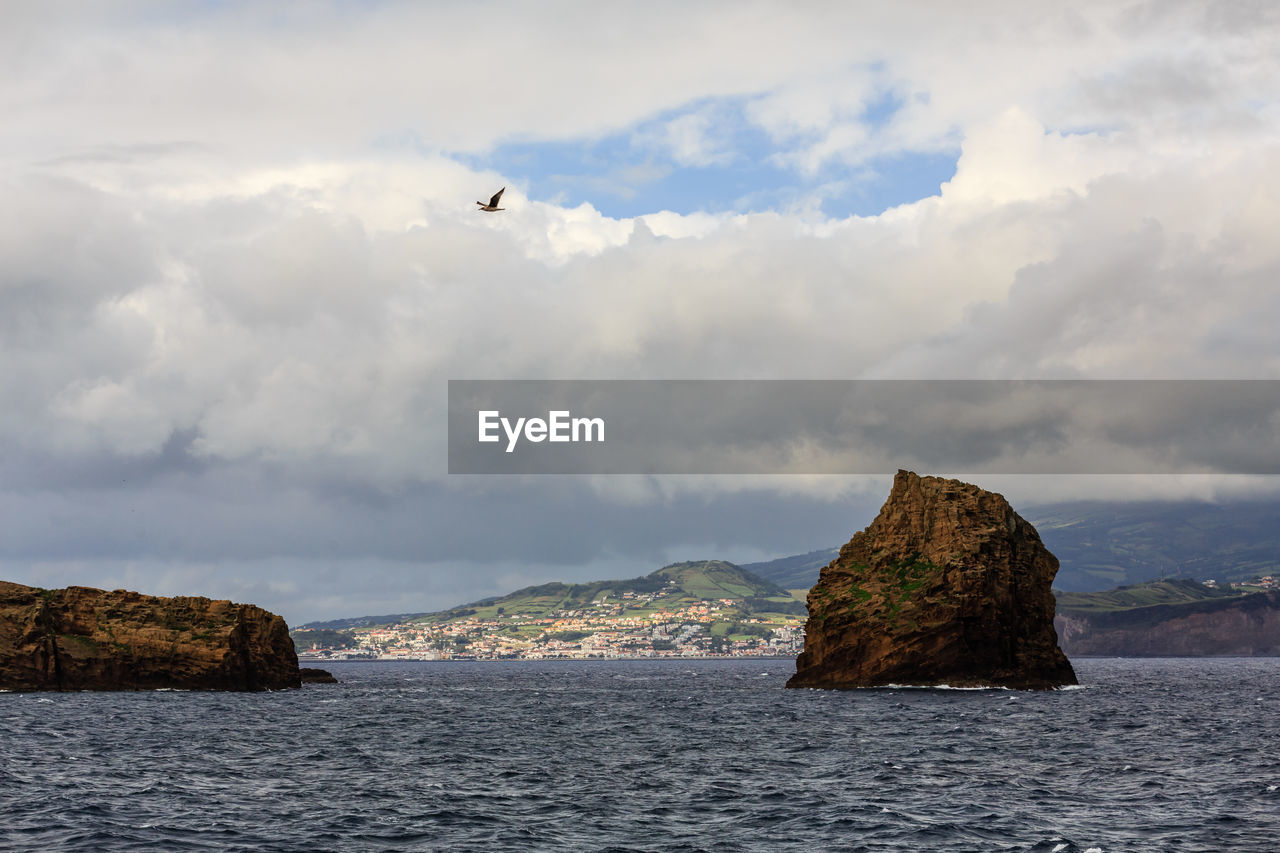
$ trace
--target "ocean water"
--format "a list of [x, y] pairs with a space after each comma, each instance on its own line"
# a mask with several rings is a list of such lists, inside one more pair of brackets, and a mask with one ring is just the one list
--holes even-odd
[[0, 851], [415, 851], [420, 850], [809, 851], [1276, 851], [1280, 841], [1280, 659], [1076, 660], [1083, 688], [1048, 693], [911, 689], [838, 692], [782, 689], [794, 666], [790, 661], [763, 661], [332, 664], [342, 683], [267, 694], [150, 693], [0, 694]]

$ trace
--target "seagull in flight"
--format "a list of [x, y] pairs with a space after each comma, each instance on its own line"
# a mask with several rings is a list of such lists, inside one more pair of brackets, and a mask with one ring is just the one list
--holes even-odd
[[505, 208], [498, 207], [499, 201], [505, 190], [505, 186], [492, 196], [488, 204], [478, 201], [476, 202], [482, 211], [491, 212], [505, 210]]

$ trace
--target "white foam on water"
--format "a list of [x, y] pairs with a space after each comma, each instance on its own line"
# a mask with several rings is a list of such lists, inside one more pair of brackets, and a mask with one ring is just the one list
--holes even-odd
[[1052, 849], [1051, 853], [1060, 853], [1064, 850], [1069, 846], [1067, 843], [1060, 843]]
[[1267, 792], [1274, 792], [1280, 789], [1280, 786], [1274, 785], [1269, 785], [1266, 789]]
[[1099, 847], [1092, 847], [1085, 850], [1084, 853], [1104, 853], [1103, 849]]

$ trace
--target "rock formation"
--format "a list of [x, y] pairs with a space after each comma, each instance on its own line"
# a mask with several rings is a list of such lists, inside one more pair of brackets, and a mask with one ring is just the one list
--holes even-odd
[[337, 679], [331, 673], [326, 670], [315, 668], [303, 668], [299, 670], [302, 683], [333, 684], [339, 683]]
[[0, 688], [23, 690], [106, 690], [167, 688], [250, 691], [301, 686], [298, 662], [284, 619], [256, 606], [192, 597], [159, 598], [122, 590], [106, 591], [82, 587], [48, 590], [0, 581]]
[[871, 525], [855, 535], [824, 570], [809, 594], [805, 647], [788, 687], [850, 688], [891, 684], [1012, 687], [1022, 689], [1048, 689], [1076, 683], [1074, 671], [1059, 647], [1053, 625], [1055, 601], [1050, 588], [1059, 563], [1043, 545], [1034, 527], [1019, 516], [1002, 496], [962, 482], [899, 471], [888, 499]]
[[1270, 591], [1228, 599], [1139, 607], [1109, 612], [1091, 613], [1059, 609], [1055, 624], [1064, 649], [1075, 655], [1140, 657], [1151, 656], [1280, 656], [1280, 592]]

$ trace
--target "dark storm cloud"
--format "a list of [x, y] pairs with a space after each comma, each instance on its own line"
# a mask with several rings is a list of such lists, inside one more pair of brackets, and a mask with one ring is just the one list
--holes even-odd
[[843, 528], [850, 504], [815, 497], [780, 497], [769, 488], [751, 488], [721, 496], [691, 492], [643, 502], [603, 499], [597, 488], [583, 478], [475, 478], [464, 488], [447, 482], [422, 483], [391, 493], [371, 491], [364, 485], [261, 465], [234, 465], [192, 474], [177, 469], [158, 475], [124, 467], [113, 473], [129, 474], [111, 487], [47, 488], [37, 492], [0, 492], [4, 533], [0, 556], [9, 560], [139, 559], [212, 563], [283, 557], [345, 561], [366, 558], [405, 562], [478, 564], [525, 561], [536, 564], [581, 565], [610, 554], [626, 554], [642, 561], [658, 560], [673, 541], [777, 552]]

